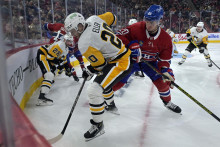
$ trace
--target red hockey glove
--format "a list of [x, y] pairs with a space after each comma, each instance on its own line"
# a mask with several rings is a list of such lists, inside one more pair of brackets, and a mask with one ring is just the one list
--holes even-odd
[[131, 55], [132, 59], [133, 60], [137, 63], [139, 63], [141, 59], [141, 52], [140, 45], [138, 43], [134, 43], [129, 46], [129, 47], [131, 51]]
[[175, 86], [171, 84], [171, 81], [175, 81], [174, 74], [173, 75], [173, 70], [170, 68], [162, 68], [161, 71], [161, 73], [165, 75], [166, 77], [165, 79], [163, 76], [163, 82], [167, 83], [170, 87], [172, 90], [174, 87]]

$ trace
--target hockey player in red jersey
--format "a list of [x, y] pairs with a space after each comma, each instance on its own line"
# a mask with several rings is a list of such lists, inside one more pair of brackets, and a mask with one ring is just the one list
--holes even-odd
[[[60, 23], [46, 23], [43, 25], [43, 29], [47, 31], [53, 32], [49, 42], [50, 44], [61, 39], [66, 33], [65, 29], [64, 28], [64, 24]], [[80, 64], [82, 71], [86, 70], [85, 69], [83, 58], [81, 53], [78, 48], [78, 39], [75, 37], [73, 37], [74, 41], [73, 39], [73, 44], [70, 48], [69, 46], [69, 53], [67, 55], [67, 61], [70, 65], [70, 62], [69, 57], [70, 59], [73, 54], [76, 57]], [[73, 72], [76, 76], [76, 71], [75, 73], [73, 66], [72, 68]]]
[[166, 75], [166, 76], [170, 78], [165, 80], [146, 64], [147, 63], [141, 62], [139, 67], [137, 62], [133, 67], [132, 72], [126, 77], [114, 86], [113, 89], [114, 91], [120, 89], [126, 82], [132, 73], [136, 71], [140, 71], [140, 68], [142, 68], [143, 72], [151, 79], [153, 83], [157, 88], [161, 99], [166, 107], [174, 112], [179, 113], [181, 112], [181, 108], [171, 102], [170, 87], [173, 88], [170, 81], [174, 81], [175, 80], [173, 72], [170, 66], [171, 57], [172, 53], [172, 40], [170, 36], [163, 29], [159, 27], [159, 22], [162, 17], [164, 12], [162, 7], [159, 5], [152, 5], [147, 10], [144, 15], [144, 21], [139, 22], [125, 28], [119, 31], [117, 36], [122, 40], [126, 47], [131, 49], [132, 53], [131, 57], [135, 58], [136, 54], [137, 54], [139, 49], [141, 49], [142, 59], [146, 61], [156, 68], [162, 73]]

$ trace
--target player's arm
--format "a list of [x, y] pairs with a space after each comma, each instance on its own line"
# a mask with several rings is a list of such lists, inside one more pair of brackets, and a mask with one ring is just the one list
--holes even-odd
[[125, 28], [120, 30], [116, 33], [116, 35], [117, 37], [122, 40], [122, 41], [125, 45], [128, 49], [129, 48], [130, 42], [133, 41], [131, 35], [132, 37], [130, 30], [130, 28]]
[[140, 62], [141, 56], [141, 51], [139, 43], [137, 40], [132, 40], [132, 35], [130, 29], [131, 29], [129, 26], [128, 28], [122, 29], [117, 32], [116, 35], [119, 39], [121, 39], [124, 44], [125, 44], [126, 48], [129, 48], [130, 49], [132, 53], [131, 54], [132, 59], [136, 62]]
[[173, 48], [171, 39], [166, 38], [168, 39], [164, 40], [160, 46], [161, 46], [161, 48], [159, 52], [158, 59], [158, 67], [160, 71], [163, 68], [169, 68], [170, 66], [171, 59], [172, 53], [172, 48]]
[[204, 50], [207, 49], [208, 39], [208, 35], [207, 35], [203, 37], [202, 40], [201, 44], [198, 45], [199, 49], [200, 54], [201, 53], [204, 53]]
[[61, 27], [65, 26], [61, 23], [54, 23], [56, 24], [50, 23], [45, 23], [43, 26], [44, 29], [48, 31], [55, 31], [56, 32], [60, 30], [61, 28]]
[[208, 35], [202, 38], [202, 46], [206, 48], [208, 43]]
[[188, 29], [186, 32], [187, 36], [187, 39], [190, 43], [192, 41], [191, 30], [192, 29]]
[[116, 25], [117, 19], [117, 18], [114, 14], [110, 12], [107, 12], [105, 13], [97, 16], [99, 17], [103, 20], [105, 21], [108, 26]]

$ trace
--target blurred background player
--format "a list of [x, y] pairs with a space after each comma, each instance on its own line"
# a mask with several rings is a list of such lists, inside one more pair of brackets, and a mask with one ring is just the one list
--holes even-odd
[[[89, 121], [92, 125], [90, 129], [84, 134], [85, 140], [88, 141], [104, 133], [103, 115], [105, 109], [104, 98], [105, 98], [113, 93], [112, 86], [119, 81], [125, 76], [129, 73], [132, 66], [130, 59], [131, 50], [127, 49], [120, 39], [112, 32], [110, 26], [116, 24], [116, 16], [109, 12], [103, 14], [98, 16], [94, 15], [90, 17], [85, 21], [84, 17], [78, 13], [73, 13], [68, 16], [65, 20], [65, 29], [69, 32], [75, 37], [79, 38], [78, 45], [79, 49], [83, 54], [83, 55], [91, 64], [87, 66], [87, 70], [83, 72], [83, 77], [90, 80], [95, 73], [100, 73], [95, 78], [93, 82], [87, 87], [87, 92], [89, 99], [90, 110], [93, 118]], [[106, 103], [109, 104], [112, 102], [108, 99], [105, 99]], [[105, 93], [106, 97], [102, 97]]]
[[70, 76], [72, 75], [74, 76], [72, 71], [71, 69], [72, 67], [67, 64], [66, 57], [66, 56], [68, 53], [69, 46], [71, 46], [73, 41], [73, 37], [70, 35], [66, 34], [62, 39], [53, 43], [49, 45], [45, 45], [41, 46], [37, 53], [37, 62], [40, 68], [44, 79], [43, 80], [41, 86], [40, 94], [38, 100], [37, 106], [46, 104], [50, 104], [49, 105], [53, 103], [53, 100], [46, 98], [45, 95], [50, 92], [49, 91], [52, 85], [54, 79], [56, 67], [56, 65], [62, 64], [63, 62], [63, 65], [66, 70], [66, 75]]
[[160, 26], [159, 28], [159, 23], [164, 14], [163, 8], [159, 5], [152, 5], [147, 10], [144, 15], [144, 21], [136, 23], [123, 29], [118, 32], [117, 36], [122, 40], [126, 47], [132, 49], [132, 53], [131, 57], [135, 58], [135, 50], [137, 51], [141, 48], [142, 60], [146, 61], [150, 64], [156, 68], [170, 79], [164, 79], [146, 64], [147, 63], [141, 62], [140, 65], [134, 64], [133, 68], [130, 74], [123, 79], [115, 85], [114, 84], [113, 90], [117, 90], [121, 88], [126, 82], [132, 73], [136, 71], [140, 71], [140, 66], [144, 73], [151, 79], [153, 83], [157, 88], [160, 96], [166, 108], [176, 113], [181, 113], [181, 108], [173, 103], [171, 101], [170, 87], [173, 88], [171, 81], [175, 80], [173, 72], [170, 66], [171, 57], [172, 53], [172, 43], [171, 38]]
[[[170, 29], [168, 29], [166, 31], [171, 37], [172, 39], [173, 50], [172, 50], [172, 58], [173, 56], [178, 54], [178, 51], [175, 44], [174, 44], [180, 41], [176, 37], [173, 31], [171, 31]], [[174, 43], [174, 42], [176, 42]]]
[[198, 46], [199, 50], [199, 52], [204, 54], [204, 56], [207, 61], [209, 67], [212, 67], [212, 62], [211, 62], [209, 53], [207, 48], [208, 40], [208, 34], [204, 27], [204, 23], [202, 22], [198, 22], [196, 27], [192, 27], [192, 28], [187, 30], [187, 39], [190, 43], [189, 44], [185, 50], [184, 54], [182, 56], [182, 60], [177, 64], [182, 65], [184, 63], [189, 53], [190, 53], [196, 48], [198, 48], [193, 44], [196, 44]]
[[137, 21], [136, 19], [130, 19], [128, 23], [128, 27], [129, 26], [133, 24], [138, 22]]
[[[63, 38], [63, 37], [66, 33], [66, 32], [64, 28], [64, 24], [60, 23], [45, 23], [43, 26], [44, 30], [51, 32], [52, 32], [52, 36], [48, 35], [50, 39], [49, 43], [51, 44], [52, 43], [55, 41], [57, 41]], [[69, 47], [69, 53], [67, 55], [67, 61], [70, 65], [70, 58], [74, 55], [79, 62], [80, 66], [83, 72], [85, 69], [83, 58], [80, 51], [79, 52], [78, 45], [78, 39], [75, 37], [73, 37], [73, 42], [72, 46]], [[72, 66], [72, 70], [74, 70], [74, 74], [76, 75], [76, 73], [73, 67]]]

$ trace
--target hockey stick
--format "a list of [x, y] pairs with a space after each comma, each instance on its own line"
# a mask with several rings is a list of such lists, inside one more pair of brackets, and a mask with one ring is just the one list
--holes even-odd
[[[188, 93], [175, 83], [176, 82], [171, 81], [171, 85], [172, 83], [173, 85], [187, 96], [197, 104], [207, 112], [217, 120], [220, 122], [220, 118], [218, 117], [207, 108], [203, 105], [201, 103]], [[158, 73], [156, 74], [160, 74], [163, 78], [168, 79], [169, 79], [167, 76], [158, 71], [159, 70], [154, 67], [149, 63], [147, 62], [149, 61], [142, 60], [142, 62], [146, 63], [146, 64], [156, 72]]]
[[[211, 57], [210, 60], [220, 71], [220, 68], [216, 65], [214, 61], [211, 60]], [[193, 43], [196, 47], [196, 48], [200, 49], [199, 48], [192, 40], [191, 43]], [[205, 55], [204, 52], [203, 54]]]
[[139, 61], [138, 65], [139, 63], [140, 70], [142, 75], [141, 76], [141, 77], [145, 77], [142, 69], [141, 63]]
[[58, 141], [62, 138], [64, 134], [66, 129], [71, 117], [75, 107], [79, 98], [81, 93], [86, 81], [86, 78], [84, 78], [83, 82], [80, 88], [76, 98], [70, 112], [66, 122], [63, 129], [59, 135], [55, 137], [48, 140], [49, 143], [52, 144], [56, 143]]

